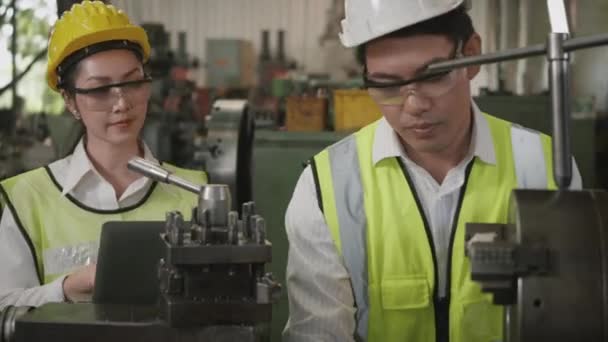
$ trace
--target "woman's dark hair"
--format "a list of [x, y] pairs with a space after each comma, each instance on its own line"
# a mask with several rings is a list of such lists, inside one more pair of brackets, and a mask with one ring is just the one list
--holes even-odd
[[[384, 38], [405, 38], [417, 35], [441, 35], [447, 37], [454, 42], [461, 41], [466, 42], [471, 36], [475, 32], [472, 21], [466, 10], [465, 6], [459, 6], [459, 7], [447, 13], [413, 25], [398, 30], [387, 34], [377, 39]], [[357, 49], [356, 53], [357, 61], [365, 66], [366, 59], [365, 52], [365, 44], [361, 44]]]
[[143, 62], [143, 51], [140, 45], [126, 40], [112, 40], [98, 43], [88, 46], [73, 53], [65, 58], [57, 68], [57, 72], [60, 80], [57, 87], [64, 89], [71, 95], [71, 90], [75, 85], [75, 80], [79, 64], [81, 60], [95, 53], [115, 49], [126, 49], [132, 51], [139, 60]]
[[[86, 134], [86, 129], [81, 120], [74, 119], [62, 141], [57, 143], [57, 150], [59, 158], [64, 158], [72, 154], [81, 139]], [[75, 86], [75, 80], [78, 73], [79, 64], [77, 63], [64, 71], [62, 75], [62, 81], [60, 84], [60, 88], [64, 90], [68, 97], [74, 97], [75, 93], [72, 91]]]
[[60, 85], [60, 88], [64, 89], [68, 94], [73, 95], [72, 90], [75, 86], [75, 82], [77, 74], [79, 64], [75, 64], [65, 71], [64, 72], [62, 76], [62, 81]]

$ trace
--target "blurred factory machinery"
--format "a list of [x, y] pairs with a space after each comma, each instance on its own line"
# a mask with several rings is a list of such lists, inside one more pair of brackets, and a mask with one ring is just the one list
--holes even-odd
[[195, 159], [195, 149], [200, 146], [205, 134], [205, 127], [204, 116], [208, 113], [208, 108], [200, 108], [196, 102], [197, 90], [195, 82], [189, 79], [189, 72], [198, 67], [198, 60], [189, 56], [187, 52], [185, 32], [179, 32], [177, 50], [171, 50], [170, 35], [160, 23], [143, 23], [142, 26], [148, 35], [151, 47], [150, 59], [147, 65], [147, 71], [153, 79], [152, 89], [147, 117], [142, 135], [144, 139], [152, 151], [159, 159], [171, 162], [179, 166], [198, 168], [204, 163], [201, 159]]
[[285, 95], [276, 85], [275, 80], [287, 78], [289, 71], [295, 69], [298, 64], [294, 61], [289, 61], [286, 55], [285, 48], [285, 30], [277, 30], [276, 54], [271, 54], [270, 41], [270, 36], [271, 32], [268, 30], [263, 30], [261, 34], [261, 49], [258, 57], [257, 70], [257, 85], [251, 93], [250, 98], [256, 114], [256, 120], [261, 121], [263, 120], [270, 121], [277, 126], [282, 126], [284, 122], [285, 104], [284, 100]]
[[210, 94], [198, 88], [189, 76], [189, 72], [199, 66], [198, 60], [189, 56], [186, 45], [186, 36], [183, 31], [178, 34], [178, 51], [171, 50], [170, 35], [161, 24], [147, 23], [142, 25], [148, 34], [152, 50], [147, 68], [154, 81], [148, 113], [142, 134], [143, 138], [157, 158], [178, 166], [206, 171], [211, 182], [217, 182], [229, 185], [235, 208], [252, 199], [251, 160], [254, 132], [253, 119], [246, 100], [215, 100], [211, 106]]
[[21, 114], [21, 110], [3, 109], [0, 113], [0, 180], [7, 178], [31, 169], [45, 165], [54, 160], [56, 154], [50, 134], [47, 115], [42, 113], [25, 117]]

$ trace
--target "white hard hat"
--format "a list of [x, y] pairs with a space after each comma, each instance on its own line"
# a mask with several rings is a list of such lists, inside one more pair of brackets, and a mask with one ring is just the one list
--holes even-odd
[[441, 15], [455, 9], [462, 4], [465, 0], [345, 0], [345, 18], [341, 22], [342, 31], [340, 34], [340, 40], [345, 47], [353, 47], [382, 36], [389, 33]]

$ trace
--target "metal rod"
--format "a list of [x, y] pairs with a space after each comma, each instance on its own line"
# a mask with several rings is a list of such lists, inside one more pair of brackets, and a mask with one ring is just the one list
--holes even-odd
[[570, 112], [570, 105], [568, 88], [569, 84], [569, 69], [570, 67], [568, 54], [563, 50], [563, 45], [569, 34], [561, 33], [550, 33], [548, 39], [548, 47], [549, 73], [551, 94], [553, 139], [552, 138], [553, 156], [553, 173], [555, 182], [559, 189], [566, 189], [570, 184], [572, 176], [572, 162], [570, 150], [569, 128]]
[[489, 64], [497, 62], [542, 55], [546, 53], [546, 46], [542, 44], [521, 48], [519, 48], [481, 55], [456, 59], [432, 64], [428, 67], [428, 71], [436, 72], [446, 71], [457, 68], [475, 65]]
[[[466, 66], [487, 64], [504, 61], [536, 56], [547, 55], [547, 44], [539, 44], [526, 47], [513, 49], [492, 53], [446, 61], [432, 64], [428, 67], [428, 71], [436, 72], [445, 71]], [[608, 33], [584, 37], [569, 39], [562, 44], [564, 52], [571, 52], [577, 50], [595, 47], [604, 45], [608, 45]]]
[[608, 32], [603, 34], [574, 38], [569, 39], [563, 43], [563, 47], [564, 51], [569, 52], [577, 50], [595, 47], [604, 45], [608, 44]]
[[151, 162], [139, 157], [129, 160], [127, 167], [131, 170], [139, 173], [149, 178], [165, 183], [174, 185], [191, 192], [198, 194], [201, 192], [202, 187], [172, 174], [171, 172]]
[[172, 174], [170, 174], [167, 183], [170, 184], [176, 185], [176, 186], [193, 193], [198, 194], [201, 192], [202, 186], [192, 183], [186, 180]]

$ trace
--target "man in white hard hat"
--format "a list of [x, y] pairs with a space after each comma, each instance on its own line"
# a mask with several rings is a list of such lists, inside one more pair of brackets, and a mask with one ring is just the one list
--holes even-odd
[[[471, 99], [470, 81], [479, 73], [479, 67], [462, 68], [438, 75], [430, 75], [425, 68], [435, 62], [480, 54], [481, 43], [461, 0], [346, 0], [346, 17], [342, 22], [341, 40], [346, 47], [358, 47], [365, 65], [365, 84], [383, 114], [383, 118], [324, 150], [313, 158], [300, 177], [286, 214], [286, 227], [290, 245], [287, 275], [290, 316], [283, 335], [287, 341], [427, 341], [488, 342], [502, 339], [503, 313], [470, 277], [469, 263], [464, 254], [464, 226], [466, 222], [507, 222], [509, 195], [514, 188], [556, 188], [551, 173], [552, 157], [549, 137], [482, 113]], [[574, 167], [572, 188], [582, 187], [579, 171]]]

